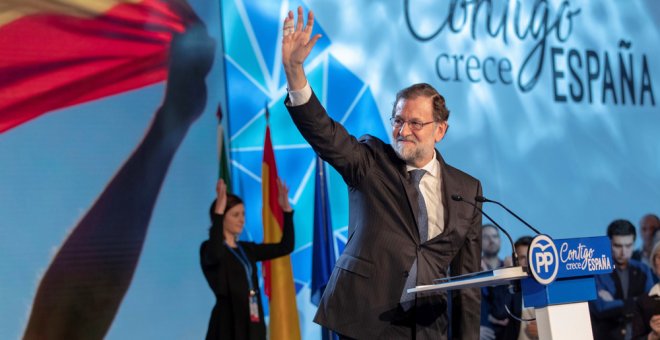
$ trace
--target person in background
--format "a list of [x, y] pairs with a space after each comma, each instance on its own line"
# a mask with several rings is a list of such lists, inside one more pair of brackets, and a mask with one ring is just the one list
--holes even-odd
[[[634, 327], [637, 331], [637, 333], [647, 334], [647, 339], [652, 340], [660, 340], [660, 283], [656, 283], [651, 289], [648, 294], [648, 297], [641, 298], [637, 300], [639, 318], [635, 319]], [[649, 258], [653, 271], [657, 274], [660, 270], [660, 243], [656, 243], [652, 250]], [[658, 234], [657, 229], [655, 234]]]
[[633, 339], [633, 320], [639, 316], [636, 299], [642, 296], [646, 296], [653, 286], [653, 275], [647, 265], [631, 258], [636, 235], [635, 228], [630, 221], [619, 219], [611, 222], [607, 229], [607, 234], [611, 242], [612, 256], [615, 264], [615, 268], [612, 273], [595, 276], [597, 293], [597, 299], [589, 302], [594, 336], [595, 340], [606, 339]]
[[211, 204], [210, 215], [212, 223], [209, 239], [203, 242], [200, 249], [200, 261], [205, 278], [217, 298], [209, 323], [206, 339], [240, 339], [261, 340], [266, 339], [266, 330], [257, 274], [256, 262], [272, 259], [290, 254], [294, 247], [293, 211], [288, 200], [288, 188], [278, 179], [278, 202], [284, 213], [284, 221], [282, 237], [280, 243], [260, 244], [238, 240], [245, 224], [245, 208], [241, 199], [237, 196], [227, 193], [225, 182], [221, 178], [216, 185], [217, 199]]
[[633, 252], [632, 258], [636, 260], [647, 264], [648, 265], [652, 265], [652, 263], [648, 262], [651, 251], [655, 243], [653, 241], [653, 237], [656, 231], [660, 229], [660, 219], [657, 215], [651, 214], [646, 214], [640, 221], [640, 234], [642, 241], [642, 247], [638, 249]]
[[486, 224], [482, 226], [482, 270], [490, 270], [502, 267], [504, 264], [503, 260], [499, 258], [499, 254], [501, 247], [501, 240], [499, 231], [493, 224]]
[[[653, 247], [649, 257], [649, 263], [652, 270], [655, 275], [656, 279], [656, 286], [660, 286], [660, 285], [657, 284], [657, 280], [660, 276], [660, 242], [656, 242]], [[660, 232], [656, 232], [655, 235], [659, 235], [660, 235]], [[660, 288], [658, 291], [658, 295], [660, 295]], [[656, 238], [655, 236], [653, 237]]]
[[[499, 287], [486, 286], [481, 288], [481, 307], [480, 330], [480, 339], [483, 340], [497, 339], [501, 338], [505, 327], [508, 321], [504, 307], [506, 294], [506, 290], [499, 289]], [[482, 226], [482, 256], [481, 267], [483, 271], [499, 268], [504, 265], [504, 261], [498, 256], [501, 248], [501, 240], [499, 231], [493, 224], [486, 224]]]
[[651, 331], [648, 335], [647, 338], [649, 340], [660, 340], [660, 315], [655, 315], [651, 317], [649, 324]]
[[[510, 312], [513, 314], [505, 328], [504, 335], [501, 339], [508, 340], [538, 340], [538, 332], [537, 323], [535, 319], [535, 310], [531, 307], [525, 307], [521, 290], [519, 289], [509, 296], [512, 297], [506, 306], [510, 306]], [[528, 251], [533, 239], [531, 236], [522, 236], [515, 241], [514, 246], [520, 266], [527, 270], [528, 264]], [[509, 256], [505, 261], [505, 267], [512, 261]]]

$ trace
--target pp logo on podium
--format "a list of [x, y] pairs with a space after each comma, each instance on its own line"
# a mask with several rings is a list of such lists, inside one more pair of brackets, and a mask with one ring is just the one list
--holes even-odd
[[559, 265], [558, 251], [552, 239], [546, 235], [539, 235], [532, 240], [529, 249], [528, 260], [531, 273], [535, 280], [541, 284], [547, 285], [553, 282], [557, 276]]

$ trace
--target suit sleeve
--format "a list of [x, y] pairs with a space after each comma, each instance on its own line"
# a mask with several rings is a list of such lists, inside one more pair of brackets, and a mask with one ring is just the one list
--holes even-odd
[[284, 212], [284, 221], [282, 238], [279, 243], [254, 244], [251, 252], [253, 255], [255, 261], [261, 261], [268, 260], [290, 254], [293, 250], [295, 242], [295, 238], [293, 220], [293, 212]]
[[[453, 337], [461, 339], [479, 339], [480, 309], [481, 292], [480, 288], [471, 288], [455, 291], [452, 300], [452, 315], [451, 317]], [[481, 229], [482, 219], [481, 214], [477, 209], [473, 209], [473, 213], [468, 232], [466, 234], [465, 242], [454, 259], [451, 264], [451, 275], [453, 276], [480, 271], [481, 253]], [[481, 184], [477, 181], [477, 189], [474, 196], [482, 196]], [[476, 203], [480, 206], [482, 203]]]
[[[637, 296], [633, 296], [623, 299], [615, 299], [607, 301], [598, 296], [596, 299], [589, 302], [592, 316], [597, 319], [617, 319], [623, 316], [629, 318], [634, 317], [637, 311]], [[617, 297], [616, 289], [612, 280], [612, 274], [604, 274], [595, 276], [596, 292], [603, 290], [609, 292], [613, 297]], [[652, 273], [648, 267], [644, 266], [638, 268], [642, 273], [644, 282], [641, 295], [647, 295], [653, 285]]]
[[[596, 319], [608, 319], [612, 318], [617, 319], [622, 316], [628, 315], [632, 315], [634, 310], [635, 304], [633, 298], [625, 299], [614, 299], [610, 301], [606, 301], [598, 296], [595, 300], [589, 301], [592, 317]], [[610, 274], [604, 274], [595, 276], [596, 286], [596, 292], [603, 290], [608, 292], [614, 297], [616, 293], [613, 282], [611, 281]]]
[[330, 118], [313, 92], [310, 100], [305, 104], [297, 106], [286, 106], [297, 128], [305, 139], [320, 156], [338, 171], [349, 186], [356, 186], [365, 175], [367, 171], [372, 165], [374, 158], [369, 148], [347, 132], [345, 128], [339, 123]]

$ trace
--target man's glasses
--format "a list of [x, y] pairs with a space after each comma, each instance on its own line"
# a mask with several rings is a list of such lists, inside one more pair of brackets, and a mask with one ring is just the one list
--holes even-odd
[[430, 124], [436, 122], [434, 121], [427, 122], [423, 122], [416, 120], [405, 120], [397, 116], [393, 117], [391, 117], [390, 120], [392, 127], [396, 129], [401, 129], [404, 124], [408, 124], [409, 128], [415, 131], [418, 131], [422, 129], [425, 125]]

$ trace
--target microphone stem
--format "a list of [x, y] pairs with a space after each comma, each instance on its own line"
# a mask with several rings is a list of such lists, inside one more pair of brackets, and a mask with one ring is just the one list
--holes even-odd
[[465, 200], [461, 198], [460, 200], [471, 205], [479, 211], [492, 223], [500, 230], [503, 232], [508, 239], [511, 245], [512, 249], [512, 257], [513, 265], [514, 267], [519, 265], [517, 254], [515, 251], [514, 243], [511, 237], [507, 231], [496, 222], [487, 214], [480, 208], [475, 204], [471, 202]]
[[523, 223], [529, 228], [538, 234], [543, 234], [520, 217], [515, 213], [499, 202], [493, 200], [487, 199], [486, 200], [493, 203], [494, 203], [498, 205], [504, 209], [512, 215], [521, 222]]

